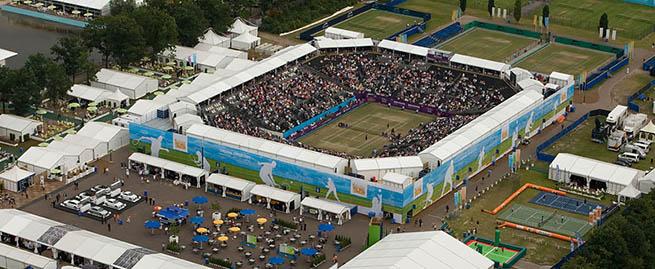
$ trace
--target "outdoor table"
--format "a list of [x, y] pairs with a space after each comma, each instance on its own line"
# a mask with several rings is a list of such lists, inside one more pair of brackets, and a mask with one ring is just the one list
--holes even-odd
[[308, 241], [304, 241], [304, 240], [300, 242], [301, 245], [305, 245], [307, 242]]
[[270, 252], [269, 248], [264, 248], [263, 252], [265, 253], [269, 253]]
[[296, 242], [296, 238], [290, 238], [290, 242], [295, 243]]
[[311, 240], [315, 239], [315, 235], [311, 235], [309, 236], [310, 240]]
[[274, 237], [279, 238], [283, 237], [281, 236], [283, 235], [278, 234]]
[[257, 236], [257, 241], [262, 241], [263, 239], [263, 237], [261, 236]]
[[245, 249], [244, 248], [240, 246], [236, 249], [240, 252], [241, 252]]
[[272, 249], [276, 247], [275, 246], [274, 244], [270, 244], [269, 247], [270, 248]]
[[301, 238], [301, 235], [299, 234], [295, 234], [294, 237], [297, 238]]
[[252, 253], [250, 252], [246, 252], [245, 255], [245, 257], [250, 258], [252, 255]]
[[241, 231], [240, 233], [241, 235], [245, 235], [247, 233], [245, 231]]
[[194, 253], [198, 253], [199, 251], [199, 249], [197, 248], [193, 248], [192, 251]]
[[266, 257], [264, 255], [260, 255], [259, 258], [260, 262], [261, 261], [265, 260]]
[[211, 250], [215, 253], [218, 253], [219, 249], [218, 248], [214, 248]]
[[215, 237], [217, 237], [219, 233], [217, 231], [213, 231], [215, 232], [212, 232], [212, 235]]
[[248, 259], [249, 264], [251, 264], [251, 265], [255, 263], [255, 259], [249, 258], [251, 259]]
[[284, 231], [283, 229], [283, 234], [286, 235], [290, 233], [290, 230], [289, 229], [285, 229]]
[[278, 225], [274, 225], [273, 228], [274, 230], [278, 230], [279, 228], [279, 226]]
[[267, 236], [271, 234], [271, 232], [270, 231], [266, 231], [265, 234], [266, 236], [267, 234]]
[[264, 266], [267, 268], [273, 268], [273, 265], [269, 263], [268, 263]]
[[316, 245], [316, 249], [318, 250], [322, 250], [323, 246], [319, 244], [320, 245]]

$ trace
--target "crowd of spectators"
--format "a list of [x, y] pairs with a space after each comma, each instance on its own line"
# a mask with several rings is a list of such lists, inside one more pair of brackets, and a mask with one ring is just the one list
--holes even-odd
[[409, 130], [407, 134], [382, 133], [391, 141], [382, 148], [372, 154], [376, 156], [399, 156], [414, 155], [503, 101], [512, 94], [511, 89], [499, 79], [430, 64], [421, 59], [410, 59], [389, 53], [358, 52], [343, 54], [330, 54], [271, 73], [240, 89], [236, 89], [229, 95], [219, 98], [219, 103], [210, 104], [212, 113], [205, 109], [205, 115], [210, 124], [217, 127], [307, 148], [347, 158], [359, 157], [317, 148], [294, 141], [288, 141], [278, 135], [292, 128], [353, 96], [358, 93], [369, 93], [415, 105], [432, 107], [448, 116], [436, 118], [433, 122], [426, 123]]

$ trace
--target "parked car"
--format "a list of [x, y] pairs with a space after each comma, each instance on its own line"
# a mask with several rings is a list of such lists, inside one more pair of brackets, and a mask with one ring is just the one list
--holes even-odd
[[79, 208], [81, 204], [79, 200], [73, 199], [68, 199], [70, 200], [66, 200], [59, 204], [62, 206], [73, 210], [79, 210]]
[[645, 143], [638, 142], [634, 142], [633, 145], [640, 148], [646, 153], [648, 153], [650, 149], [650, 145]]
[[136, 202], [140, 200], [141, 198], [140, 196], [129, 191], [123, 191], [119, 196], [121, 199], [135, 203]]
[[123, 203], [114, 198], [110, 198], [112, 199], [106, 199], [103, 204], [105, 206], [112, 209], [117, 210], [121, 210], [125, 208], [126, 206], [127, 205]]
[[112, 213], [99, 206], [93, 206], [86, 212], [90, 215], [98, 217], [103, 219], [109, 217], [111, 214]]
[[78, 200], [80, 202], [91, 201], [94, 196], [93, 194], [86, 192], [82, 192], [75, 196], [75, 200]]
[[111, 193], [111, 188], [108, 187], [104, 185], [97, 185], [89, 189], [97, 194], [109, 194], [110, 191]]
[[639, 155], [635, 154], [636, 153], [625, 152], [620, 154], [619, 153], [618, 158], [619, 160], [626, 161], [632, 163], [636, 163], [640, 161]]
[[629, 162], [619, 159], [614, 162], [614, 164], [615, 164], [627, 167], [631, 167], [632, 164]]

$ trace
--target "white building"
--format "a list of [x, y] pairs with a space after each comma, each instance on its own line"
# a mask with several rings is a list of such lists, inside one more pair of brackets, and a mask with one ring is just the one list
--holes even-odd
[[207, 179], [205, 187], [205, 191], [215, 193], [224, 197], [228, 197], [236, 199], [244, 202], [249, 200], [251, 196], [250, 192], [256, 184], [254, 182], [218, 173], [215, 173], [210, 175]]
[[339, 268], [344, 269], [368, 269], [373, 268], [380, 269], [411, 268], [452, 268], [489, 269], [494, 268], [494, 262], [463, 243], [455, 238], [442, 231], [430, 231], [428, 232], [415, 232], [396, 234], [390, 234], [375, 244], [359, 254]]
[[74, 84], [71, 88], [67, 93], [69, 96], [77, 98], [79, 101], [83, 100], [89, 103], [91, 102], [95, 102], [99, 104], [107, 104], [107, 106], [114, 108], [121, 107], [125, 107], [129, 105], [129, 97], [119, 90], [115, 90], [113, 91], [81, 84]]
[[118, 90], [129, 97], [131, 99], [138, 99], [144, 96], [148, 93], [156, 91], [158, 88], [158, 80], [153, 78], [122, 72], [104, 68], [102, 68], [96, 75], [96, 81], [91, 81], [91, 86], [108, 90], [113, 92]]
[[23, 269], [23, 268], [42, 269], [58, 269], [57, 262], [53, 259], [46, 257], [21, 249], [17, 248], [4, 244], [0, 244], [0, 268]]
[[63, 152], [55, 151], [41, 147], [30, 147], [21, 155], [17, 161], [17, 165], [22, 169], [39, 174], [44, 172], [49, 173], [54, 170], [58, 169], [65, 174], [67, 172], [75, 168], [80, 164], [77, 163], [78, 157], [76, 156], [66, 156]]
[[6, 140], [14, 142], [24, 142], [30, 139], [30, 136], [37, 134], [41, 129], [43, 124], [42, 122], [19, 116], [15, 115], [7, 114], [2, 114], [0, 117], [0, 137]]
[[249, 33], [250, 32], [246, 32], [234, 38], [233, 38], [231, 43], [231, 47], [234, 49], [245, 51], [252, 49], [260, 45], [262, 39], [258, 37]]
[[364, 33], [353, 31], [343, 29], [334, 27], [328, 27], [325, 31], [325, 37], [328, 38], [336, 40], [343, 39], [360, 39], [365, 38]]
[[[12, 168], [6, 170], [0, 174], [0, 180], [3, 184], [3, 189], [8, 190], [14, 192], [19, 192], [26, 191], [28, 187], [32, 184], [33, 180], [34, 172], [29, 171], [21, 169], [17, 166], [13, 166]], [[2, 266], [0, 262], [0, 269]]]
[[216, 46], [225, 48], [229, 48], [230, 46], [230, 38], [218, 34], [213, 31], [213, 29], [209, 28], [202, 36], [198, 38], [199, 43], [200, 43], [212, 46]]
[[6, 60], [17, 55], [15, 52], [3, 49], [0, 48], [0, 67], [5, 66], [6, 64]]
[[204, 124], [204, 123], [201, 117], [197, 115], [191, 114], [184, 114], [178, 116], [173, 119], [173, 125], [176, 131], [180, 133], [185, 133], [188, 128], [195, 124]]
[[419, 173], [423, 168], [423, 164], [421, 160], [418, 156], [406, 156], [404, 157], [392, 157], [380, 158], [358, 159], [352, 161], [352, 172], [363, 176], [367, 180], [374, 178], [379, 181], [387, 173], [392, 172], [414, 178], [418, 178]]
[[129, 134], [128, 129], [110, 124], [101, 122], [88, 122], [78, 131], [78, 135], [84, 136], [100, 141], [103, 148], [101, 149], [104, 151], [111, 152], [116, 150], [124, 146], [128, 145], [129, 141]]
[[236, 37], [242, 34], [247, 33], [248, 33], [253, 36], [258, 36], [258, 27], [245, 22], [245, 21], [240, 18], [236, 18], [234, 22], [227, 31], [230, 33], [231, 37]]
[[204, 45], [202, 46], [196, 46], [199, 48], [193, 48], [181, 46], [176, 46], [172, 49], [166, 51], [160, 55], [161, 60], [169, 61], [171, 60], [176, 62], [178, 66], [193, 66], [198, 70], [207, 73], [213, 73], [229, 65], [231, 61], [235, 58], [247, 57], [247, 55], [237, 51], [221, 47], [215, 46]]

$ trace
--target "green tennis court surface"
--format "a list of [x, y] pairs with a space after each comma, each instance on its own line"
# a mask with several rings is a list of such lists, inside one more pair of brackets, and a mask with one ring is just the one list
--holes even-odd
[[517, 66], [531, 71], [549, 74], [554, 71], [569, 74], [576, 76], [586, 71], [590, 73], [605, 63], [611, 60], [614, 56], [613, 54], [570, 46], [550, 43], [551, 44], [520, 61]]
[[380, 40], [384, 39], [404, 29], [408, 26], [422, 22], [421, 18], [404, 15], [399, 14], [375, 9], [370, 10], [365, 12], [333, 26], [339, 28], [364, 33], [365, 37]]
[[477, 251], [479, 250], [482, 255], [490, 259], [495, 262], [497, 262], [501, 264], [505, 264], [512, 260], [518, 252], [514, 250], [506, 248], [500, 247], [496, 247], [492, 245], [474, 240], [472, 240], [466, 243], [471, 248]]
[[588, 232], [593, 227], [585, 220], [559, 214], [557, 211], [546, 211], [526, 206], [518, 205], [512, 205], [512, 207], [503, 211], [499, 214], [499, 218], [505, 220], [527, 226], [574, 237], [576, 233], [582, 236]]
[[516, 35], [486, 29], [476, 28], [460, 35], [438, 47], [439, 49], [481, 58], [491, 60], [505, 62], [513, 54], [528, 46], [538, 40]]
[[[299, 141], [312, 146], [353, 155], [367, 157], [372, 155], [372, 149], [381, 149], [383, 145], [389, 142], [388, 138], [380, 134], [387, 132], [394, 128], [394, 133], [399, 133], [405, 135], [409, 129], [417, 127], [421, 123], [430, 122], [434, 120], [434, 116], [396, 108], [392, 108], [376, 103], [366, 103], [313, 132], [302, 137]], [[339, 127], [338, 123], [349, 124], [348, 128]]]

